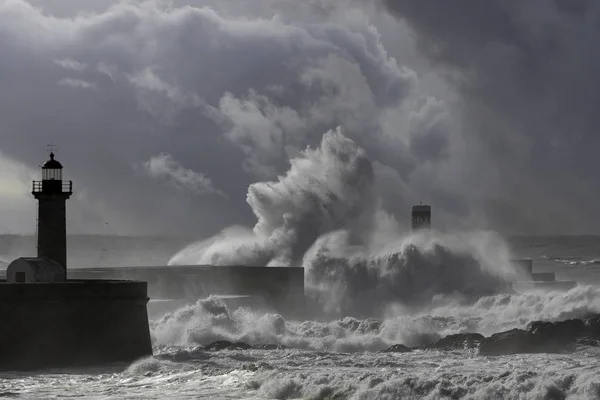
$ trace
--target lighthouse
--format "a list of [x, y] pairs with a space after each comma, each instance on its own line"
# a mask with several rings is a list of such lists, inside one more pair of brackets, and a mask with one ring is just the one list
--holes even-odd
[[41, 166], [42, 174], [42, 181], [33, 181], [32, 195], [38, 200], [37, 244], [38, 258], [49, 259], [54, 261], [62, 266], [66, 272], [67, 262], [66, 213], [66, 201], [72, 194], [72, 181], [62, 181], [63, 165], [55, 159], [54, 153], [51, 150], [49, 159]]
[[6, 268], [6, 279], [0, 279], [0, 313], [2, 320], [0, 327], [0, 343], [5, 343], [0, 360], [0, 371], [18, 371], [87, 366], [97, 366], [120, 362], [129, 362], [152, 355], [152, 345], [149, 327], [147, 308], [148, 299], [147, 282], [131, 280], [77, 279], [68, 279], [66, 272], [66, 201], [72, 194], [72, 182], [62, 180], [63, 167], [51, 151], [49, 160], [42, 165], [42, 180], [33, 182], [32, 194], [38, 201], [38, 257], [21, 257], [12, 261]]
[[414, 231], [424, 229], [428, 230], [431, 229], [431, 205], [426, 205], [420, 204], [412, 206], [412, 215], [411, 213], [412, 221], [412, 230]]

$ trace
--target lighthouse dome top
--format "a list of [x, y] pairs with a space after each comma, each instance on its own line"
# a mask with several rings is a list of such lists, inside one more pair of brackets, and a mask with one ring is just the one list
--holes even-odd
[[63, 167], [61, 163], [54, 158], [54, 154], [52, 151], [50, 154], [50, 159], [43, 164], [42, 167], [44, 169], [62, 169]]

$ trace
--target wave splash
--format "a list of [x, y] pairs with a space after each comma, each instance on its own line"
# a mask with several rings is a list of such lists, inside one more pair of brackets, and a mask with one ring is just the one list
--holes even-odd
[[474, 304], [465, 304], [455, 300], [439, 297], [430, 309], [419, 313], [391, 315], [384, 319], [347, 317], [328, 322], [310, 321], [287, 321], [281, 315], [242, 308], [231, 310], [219, 299], [212, 297], [183, 308], [151, 323], [152, 336], [156, 344], [185, 346], [204, 345], [220, 340], [243, 342], [253, 345], [272, 344], [310, 350], [348, 352], [378, 351], [399, 343], [409, 346], [418, 346], [430, 344], [447, 335], [456, 333], [477, 332], [487, 335], [500, 331], [515, 328], [523, 328], [535, 320], [562, 320], [572, 318], [581, 318], [593, 314], [600, 314], [600, 288], [588, 286], [578, 286], [566, 292], [534, 292], [485, 296]]
[[276, 181], [254, 183], [248, 188], [247, 201], [257, 218], [254, 228], [232, 227], [207, 240], [187, 246], [170, 260], [169, 265], [191, 264], [269, 266], [302, 266], [305, 270], [307, 289], [322, 301], [324, 310], [338, 314], [379, 316], [392, 304], [412, 306], [428, 303], [433, 296], [453, 294], [476, 298], [501, 290], [507, 282], [518, 278], [518, 273], [511, 267], [509, 250], [501, 238], [491, 232], [464, 233], [451, 236], [429, 231], [406, 236], [394, 218], [384, 211], [374, 188], [375, 175], [372, 164], [364, 151], [338, 129], [325, 133], [318, 148], [308, 148], [290, 161], [290, 170]]
[[581, 257], [560, 257], [542, 256], [541, 258], [545, 260], [549, 260], [554, 262], [571, 266], [575, 267], [600, 265], [600, 259], [585, 259]]

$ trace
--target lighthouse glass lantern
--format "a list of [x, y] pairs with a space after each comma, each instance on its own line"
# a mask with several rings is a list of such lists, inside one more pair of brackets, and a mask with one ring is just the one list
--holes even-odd
[[46, 161], [42, 167], [42, 180], [55, 180], [62, 181], [62, 170], [63, 168], [60, 162], [56, 161], [54, 158], [54, 154], [50, 152], [50, 160]]

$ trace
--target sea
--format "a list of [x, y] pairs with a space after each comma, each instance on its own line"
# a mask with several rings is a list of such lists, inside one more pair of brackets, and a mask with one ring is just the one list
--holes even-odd
[[[534, 290], [517, 293], [494, 293], [466, 303], [446, 297], [433, 299], [429, 307], [415, 311], [396, 304], [384, 317], [341, 317], [327, 320], [321, 319], [292, 320], [279, 315], [246, 308], [230, 309], [216, 297], [201, 299], [150, 319], [154, 356], [131, 363], [92, 368], [0, 373], [0, 397], [11, 399], [51, 399], [74, 398], [97, 399], [381, 399], [600, 399], [600, 348], [581, 345], [574, 352], [559, 354], [524, 354], [491, 357], [479, 355], [476, 350], [417, 350], [407, 353], [385, 353], [380, 351], [399, 343], [411, 346], [426, 344], [451, 333], [478, 332], [486, 335], [509, 329], [526, 327], [530, 321], [578, 318], [600, 312], [600, 236], [522, 237], [507, 238], [512, 255], [516, 258], [527, 257], [533, 259], [535, 272], [554, 272], [558, 280], [575, 280], [579, 284], [568, 291]], [[158, 265], [166, 265], [176, 253], [195, 239], [187, 237], [69, 236], [69, 265], [81, 268]], [[0, 235], [0, 270], [15, 257], [35, 254], [35, 239], [30, 236]], [[208, 351], [203, 346], [218, 340], [248, 343], [256, 348]], [[257, 348], [267, 344], [273, 345], [265, 349]]]

